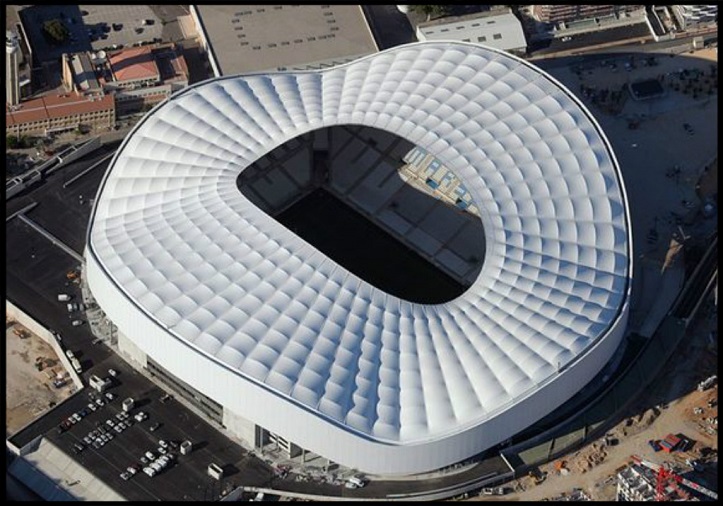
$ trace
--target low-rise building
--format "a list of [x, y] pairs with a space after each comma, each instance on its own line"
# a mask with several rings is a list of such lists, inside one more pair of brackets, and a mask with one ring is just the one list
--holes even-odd
[[84, 94], [101, 91], [112, 95], [116, 103], [118, 116], [124, 114], [150, 108], [188, 85], [188, 68], [183, 57], [172, 44], [161, 46], [145, 46], [115, 51], [107, 54], [103, 51], [95, 53], [80, 53], [63, 56], [63, 82], [66, 90]]
[[684, 30], [698, 29], [702, 27], [717, 23], [717, 5], [673, 5], [671, 9], [680, 27]]
[[554, 5], [532, 5], [532, 16], [537, 20], [544, 23], [567, 23], [587, 19], [606, 17], [639, 11], [645, 5], [585, 5], [563, 4], [558, 4]]
[[110, 95], [84, 95], [72, 92], [58, 95], [50, 95], [25, 101], [13, 106], [6, 104], [6, 135], [43, 135], [82, 128], [107, 129], [111, 128], [115, 125], [116, 117], [115, 99]]
[[501, 8], [460, 16], [451, 16], [417, 24], [416, 34], [419, 41], [436, 40], [452, 40], [478, 43], [513, 53], [524, 54], [527, 45], [522, 25], [519, 19], [513, 14], [509, 8]]

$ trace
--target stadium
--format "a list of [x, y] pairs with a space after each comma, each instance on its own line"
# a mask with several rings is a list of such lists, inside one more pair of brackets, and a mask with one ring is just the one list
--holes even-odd
[[[85, 275], [95, 300], [117, 328], [118, 353], [177, 392], [215, 422], [256, 448], [273, 442], [292, 456], [303, 449], [349, 468], [376, 475], [409, 475], [431, 471], [471, 458], [519, 433], [569, 400], [607, 364], [623, 339], [628, 316], [632, 267], [630, 218], [622, 179], [611, 146], [594, 118], [564, 86], [536, 67], [507, 53], [471, 43], [429, 42], [399, 46], [328, 69], [230, 76], [204, 81], [179, 92], [150, 112], [123, 141], [99, 187], [88, 230]], [[329, 194], [433, 266], [453, 287], [442, 296], [385, 285], [388, 273], [369, 281], [362, 270], [298, 234], [297, 205], [324, 200]], [[323, 230], [342, 213], [312, 206], [312, 230]], [[353, 252], [372, 240], [369, 233], [347, 248]]]

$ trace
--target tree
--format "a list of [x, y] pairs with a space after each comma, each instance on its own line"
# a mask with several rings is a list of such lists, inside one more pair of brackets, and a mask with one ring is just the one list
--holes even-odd
[[19, 146], [19, 140], [17, 136], [13, 135], [7, 135], [6, 138], [6, 147], [12, 149], [17, 149]]
[[66, 40], [68, 38], [69, 32], [67, 28], [60, 19], [53, 19], [44, 22], [42, 27], [43, 35], [50, 44], [59, 45], [63, 44]]
[[440, 17], [446, 15], [448, 12], [448, 7], [445, 5], [412, 5], [411, 10], [420, 14], [426, 15], [426, 21], [428, 21], [433, 17]]

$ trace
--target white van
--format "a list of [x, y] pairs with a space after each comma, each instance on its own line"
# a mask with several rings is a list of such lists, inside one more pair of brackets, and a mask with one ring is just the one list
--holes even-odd
[[60, 302], [66, 302], [70, 300], [72, 298], [67, 294], [63, 293], [59, 293], [61, 294], [58, 294], [57, 299]]
[[[347, 481], [347, 483], [354, 485], [354, 488], [361, 488], [363, 487], [367, 484], [364, 480], [357, 476], [351, 476]], [[351, 488], [353, 487], [348, 487]]]

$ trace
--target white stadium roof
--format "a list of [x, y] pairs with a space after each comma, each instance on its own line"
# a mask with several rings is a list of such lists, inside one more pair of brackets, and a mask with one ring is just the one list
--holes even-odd
[[[167, 369], [238, 414], [336, 462], [369, 472], [405, 474], [430, 470], [467, 458], [519, 432], [566, 401], [601, 369], [618, 346], [626, 324], [632, 259], [627, 203], [616, 161], [602, 131], [586, 109], [557, 81], [521, 59], [474, 43], [430, 42], [397, 47], [337, 67], [316, 71], [235, 76], [209, 80], [181, 91], [149, 113], [127, 137], [114, 158], [97, 195], [88, 235], [87, 277], [96, 299], [123, 334]], [[486, 236], [485, 260], [476, 282], [457, 299], [438, 305], [420, 305], [391, 296], [352, 274], [252, 204], [236, 187], [238, 174], [275, 147], [306, 132], [342, 124], [360, 124], [388, 131], [430, 151], [459, 177], [480, 209]]]

